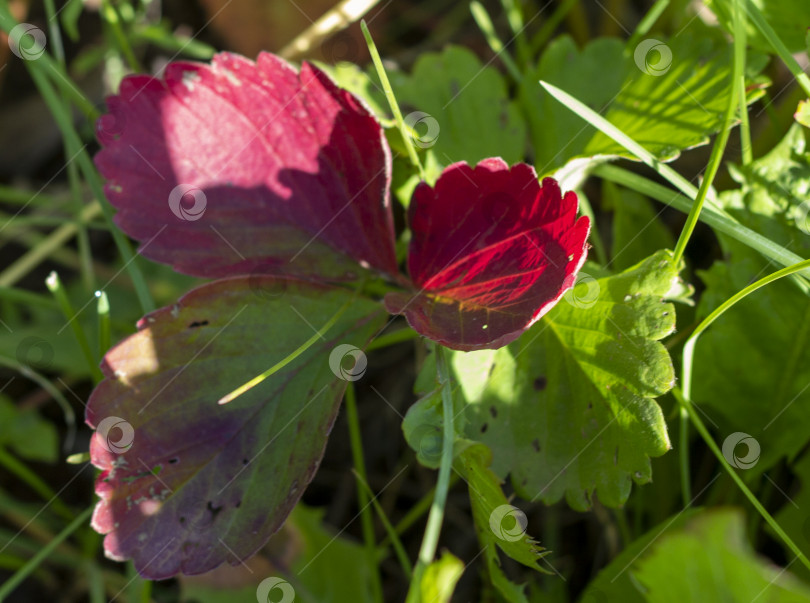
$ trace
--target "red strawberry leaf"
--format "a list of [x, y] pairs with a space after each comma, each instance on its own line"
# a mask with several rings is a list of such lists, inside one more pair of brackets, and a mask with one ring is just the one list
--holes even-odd
[[533, 167], [519, 163], [511, 168], [500, 158], [482, 160], [474, 169], [462, 162], [447, 167], [433, 188], [422, 182], [415, 191], [409, 209], [409, 219], [412, 232], [408, 262], [409, 272], [417, 291], [389, 293], [384, 300], [390, 312], [405, 315], [410, 325], [421, 334], [450, 348], [466, 351], [504, 346], [515, 339], [554, 305], [575, 282], [576, 274], [586, 257], [589, 221], [585, 216], [577, 220], [577, 197], [572, 191], [562, 196], [557, 181], [547, 177], [540, 187]]
[[194, 276], [217, 277], [257, 271], [325, 280], [353, 280], [362, 267], [396, 275], [397, 271], [389, 196], [391, 157], [381, 127], [357, 98], [338, 88], [322, 71], [304, 62], [299, 73], [277, 56], [262, 53], [255, 63], [237, 55], [225, 53], [215, 56], [211, 65], [181, 62], [168, 65], [163, 80], [142, 75], [124, 78], [118, 95], [107, 100], [110, 113], [99, 120], [98, 133], [103, 147], [95, 162], [107, 182], [106, 192], [111, 203], [119, 209], [115, 220], [125, 233], [142, 242], [140, 251], [145, 256]]
[[[257, 551], [282, 524], [317, 470], [347, 382], [361, 377], [366, 361], [360, 350], [386, 318], [378, 304], [338, 288], [254, 275], [218, 280], [191, 291], [174, 306], [161, 309], [140, 320], [137, 332], [109, 351], [102, 366], [106, 378], [94, 391], [87, 406], [86, 421], [97, 430], [91, 441], [91, 462], [102, 470], [95, 487], [100, 499], [93, 517], [93, 527], [105, 535], [105, 553], [113, 559], [132, 559], [139, 573], [151, 579], [206, 572], [229, 560], [233, 565]], [[308, 322], [320, 328], [342, 308], [344, 312], [322, 338], [285, 367], [226, 405], [217, 405], [219, 399], [291, 354], [313, 335]], [[333, 352], [336, 348], [355, 359], [355, 370], [347, 369]]]

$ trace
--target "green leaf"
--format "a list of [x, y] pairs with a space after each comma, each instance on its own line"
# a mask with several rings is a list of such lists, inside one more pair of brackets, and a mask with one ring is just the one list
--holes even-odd
[[[444, 165], [463, 160], [472, 165], [485, 158], [499, 156], [511, 164], [524, 159], [526, 142], [526, 126], [515, 104], [509, 101], [505, 81], [495, 68], [484, 66], [472, 52], [459, 46], [447, 46], [442, 53], [428, 53], [420, 55], [410, 76], [391, 77], [391, 83], [408, 125], [414, 127], [417, 138], [417, 146], [424, 148], [430, 147], [439, 163]], [[409, 123], [408, 115], [416, 111], [427, 113], [427, 117], [416, 123]]]
[[[674, 368], [665, 348], [658, 340], [674, 331], [675, 315], [673, 306], [662, 301], [679, 277], [669, 251], [660, 251], [628, 271], [596, 280], [580, 272], [581, 281], [556, 307], [513, 344], [499, 350], [454, 354], [452, 364], [467, 400], [465, 437], [488, 444], [494, 453], [493, 470], [499, 477], [510, 473], [518, 495], [530, 500], [540, 499], [550, 505], [564, 496], [574, 509], [588, 509], [595, 490], [603, 504], [617, 507], [627, 500], [632, 482], [645, 483], [651, 480], [650, 457], [659, 456], [671, 448], [663, 416], [654, 398], [667, 392], [674, 383]], [[478, 382], [464, 376], [471, 372], [479, 375]]]
[[598, 574], [588, 585], [579, 600], [580, 603], [605, 603], [609, 601], [620, 601], [624, 603], [643, 603], [645, 599], [638, 588], [630, 570], [641, 556], [650, 550], [651, 545], [663, 536], [672, 534], [682, 529], [685, 523], [701, 511], [698, 509], [690, 508], [682, 511], [660, 523], [640, 537], [628, 544], [617, 557], [612, 560], [608, 566], [601, 570]]
[[[139, 331], [108, 351], [102, 366], [105, 377], [88, 400], [86, 421], [97, 430], [91, 441], [91, 462], [104, 471], [95, 483], [100, 496], [92, 526], [105, 537], [106, 552], [114, 558], [131, 558], [143, 577], [165, 577], [179, 573], [202, 573], [236, 557], [245, 558], [261, 546], [281, 526], [316, 471], [348, 381], [361, 378], [366, 360], [359, 348], [371, 339], [385, 320], [378, 302], [357, 296], [348, 290], [290, 279], [246, 275], [208, 283], [186, 294], [173, 306], [160, 309], [139, 321]], [[225, 405], [216, 403], [259, 375], [266, 375], [271, 366], [277, 370]], [[114, 444], [110, 430], [123, 432], [126, 445]], [[165, 555], [149, 551], [156, 545]]]
[[[601, 156], [632, 157], [628, 151], [583, 121], [551, 97], [537, 82], [541, 80], [551, 83], [603, 114], [605, 118], [663, 161], [675, 159], [682, 150], [706, 143], [721, 125], [730, 94], [731, 49], [726, 41], [695, 24], [700, 31], [683, 33], [668, 40], [651, 38], [642, 41], [634, 48], [625, 49], [618, 39], [596, 39], [579, 52], [569, 37], [558, 38], [546, 50], [535, 73], [524, 80], [519, 94], [527, 115], [539, 173], [548, 174], [575, 158]], [[762, 94], [754, 89], [747, 100], [751, 103]]]
[[[791, 537], [805, 555], [810, 555], [810, 454], [803, 454], [791, 467], [795, 478], [794, 482], [798, 481], [799, 486], [787, 491], [787, 499], [775, 518], [778, 523]], [[792, 566], [797, 575], [806, 580], [810, 580], [810, 573], [800, 562]], [[785, 546], [786, 553], [791, 558], [795, 555]]]
[[[223, 567], [204, 575], [181, 578], [183, 601], [197, 601], [201, 603], [233, 603], [237, 601], [252, 601], [257, 599], [257, 587], [264, 579], [290, 577], [290, 584], [294, 587], [296, 603], [342, 603], [346, 601], [361, 603], [372, 603], [374, 599], [369, 587], [374, 569], [363, 547], [341, 536], [323, 522], [324, 510], [298, 504], [284, 526], [256, 556], [245, 560], [247, 566]], [[286, 601], [278, 598], [281, 592], [270, 593], [269, 600]]]
[[[423, 603], [450, 603], [454, 589], [464, 570], [464, 564], [457, 557], [445, 551], [439, 560], [433, 562], [426, 569], [421, 582], [421, 598]], [[349, 597], [346, 601], [355, 599]]]
[[[470, 494], [473, 518], [480, 534], [484, 535], [482, 545], [497, 545], [507, 556], [529, 568], [549, 573], [538, 565], [538, 560], [545, 554], [535, 539], [526, 534], [525, 514], [509, 504], [501, 486], [502, 481], [490, 468], [492, 454], [488, 447], [481, 444], [477, 444], [467, 448], [457, 457], [456, 468], [468, 484]], [[497, 554], [492, 556], [497, 560]], [[491, 547], [493, 554], [495, 547]]]
[[647, 198], [637, 192], [627, 189], [621, 189], [607, 180], [603, 184], [603, 209], [613, 209], [611, 259], [611, 266], [616, 269], [624, 269], [639, 262], [661, 247], [673, 249], [675, 242], [670, 231], [659, 217], [660, 214]]
[[795, 120], [802, 125], [806, 127], [810, 128], [810, 100], [804, 100], [799, 102], [796, 113], [794, 115]]
[[570, 159], [581, 156], [588, 141], [593, 137], [596, 130], [583, 124], [582, 120], [544, 91], [537, 82], [542, 79], [561, 88], [598, 112], [609, 104], [630, 73], [632, 63], [624, 55], [624, 45], [621, 40], [612, 38], [595, 39], [579, 52], [571, 36], [564, 35], [551, 42], [543, 54], [536, 71], [526, 76], [522, 82], [519, 93], [528, 124], [535, 155], [535, 164], [540, 175], [550, 173]]
[[[753, 475], [766, 470], [784, 456], [793, 457], [807, 443], [810, 426], [810, 391], [806, 387], [810, 377], [810, 299], [795, 281], [786, 279], [769, 285], [744, 300], [718, 319], [702, 337], [695, 350], [693, 401], [706, 412], [723, 439], [739, 431], [751, 436], [760, 444], [761, 454], [757, 464], [749, 469]], [[810, 256], [810, 236], [797, 226], [807, 229], [807, 192], [810, 188], [810, 167], [801, 128], [795, 124], [784, 140], [769, 154], [744, 169], [736, 169], [731, 172], [742, 184], [742, 188], [722, 194], [719, 202], [743, 224], [784, 245], [804, 257]], [[699, 273], [706, 286], [698, 311], [698, 317], [704, 317], [728, 298], [774, 268], [758, 254], [740, 243], [721, 235], [720, 240], [726, 261], [715, 263], [710, 270]]]
[[18, 409], [11, 401], [4, 397], [0, 397], [0, 445], [6, 445], [21, 457], [29, 460], [50, 463], [56, 462], [58, 458], [58, 436], [55, 426], [50, 422], [44, 419], [34, 409], [22, 410]]
[[[762, 13], [765, 19], [792, 54], [806, 49], [805, 40], [808, 24], [810, 24], [810, 4], [805, 0], [751, 0]], [[733, 2], [729, 0], [709, 0], [707, 5], [715, 14], [723, 27], [729, 32], [733, 32]], [[772, 52], [772, 48], [767, 40], [749, 19], [746, 30], [746, 37], [749, 44], [753, 47], [766, 52]]]
[[651, 603], [690, 601], [723, 601], [745, 603], [758, 600], [781, 603], [810, 601], [810, 587], [802, 583], [791, 574], [774, 566], [770, 561], [758, 557], [745, 537], [744, 515], [737, 510], [724, 509], [703, 513], [689, 521], [683, 530], [663, 536], [655, 542], [652, 551], [636, 565], [634, 575], [644, 589], [646, 600]]

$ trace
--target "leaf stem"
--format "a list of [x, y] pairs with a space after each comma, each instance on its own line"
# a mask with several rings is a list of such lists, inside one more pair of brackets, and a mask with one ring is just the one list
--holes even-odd
[[518, 67], [502, 42], [498, 37], [491, 19], [485, 8], [477, 0], [473, 0], [470, 4], [470, 11], [476, 23], [483, 34], [489, 47], [493, 52], [503, 63], [516, 82], [522, 81], [522, 75]]
[[784, 277], [810, 268], [810, 260], [805, 260], [775, 272], [746, 287], [725, 301], [713, 311], [697, 326], [684, 346], [682, 366], [682, 390], [676, 388], [672, 391], [681, 406], [688, 414], [692, 422], [709, 447], [746, 497], [775, 532], [796, 555], [809, 570], [810, 562], [758, 500], [725, 459], [722, 452], [693, 408], [691, 398], [694, 350], [699, 337], [717, 319], [737, 303], [758, 289]]
[[383, 602], [383, 594], [381, 580], [376, 561], [376, 549], [373, 519], [373, 513], [370, 507], [371, 499], [363, 484], [368, 483], [363, 451], [362, 436], [357, 408], [356, 396], [353, 383], [348, 381], [345, 397], [345, 404], [353, 461], [357, 478], [356, 486], [361, 518], [361, 522], [366, 555], [370, 565], [372, 577], [371, 581], [375, 601]]
[[4, 600], [67, 538], [78, 529], [83, 526], [93, 512], [93, 506], [91, 506], [74, 519], [67, 527], [54, 538], [40, 549], [27, 563], [0, 586], [0, 601]]
[[803, 553], [760, 502], [724, 458], [721, 450], [694, 409], [691, 403], [677, 387], [672, 390], [678, 401], [687, 412], [694, 425], [715, 456], [750, 502], [775, 532], [798, 558], [806, 568], [810, 569], [810, 563]]
[[69, 300], [57, 273], [53, 270], [46, 279], [46, 285], [49, 290], [60, 307], [64, 316], [71, 328], [78, 343], [89, 369], [89, 371], [95, 383], [99, 383], [103, 379], [103, 375], [92, 352], [87, 338], [82, 327], [77, 318], [77, 314]]
[[454, 414], [450, 374], [447, 361], [445, 347], [436, 344], [436, 361], [438, 381], [441, 387], [443, 419], [443, 433], [442, 452], [435, 495], [430, 510], [417, 562], [410, 585], [406, 603], [419, 602], [419, 592], [421, 588], [421, 581], [425, 570], [435, 557], [445, 509], [449, 487], [453, 458], [455, 434], [454, 427]]
[[367, 27], [365, 20], [361, 20], [361, 29], [365, 38], [374, 65], [381, 82], [386, 98], [394, 116], [410, 159], [412, 163], [417, 169], [422, 180], [426, 180], [424, 171], [412, 141], [412, 137], [410, 132], [404, 121], [393, 91], [383, 65], [379, 53]]
[[674, 262], [679, 262], [684, 254], [686, 246], [698, 222], [700, 213], [709, 190], [719, 169], [737, 109], [738, 79], [743, 76], [745, 40], [744, 25], [741, 21], [739, 0], [734, 0], [734, 47], [729, 101], [720, 131], [715, 141], [706, 171], [695, 200], [674, 249]]

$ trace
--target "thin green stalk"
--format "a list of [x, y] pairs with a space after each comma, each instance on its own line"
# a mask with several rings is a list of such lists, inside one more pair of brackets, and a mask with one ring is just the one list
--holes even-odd
[[[47, 236], [43, 241], [32, 248], [6, 268], [0, 274], [0, 287], [10, 287], [24, 277], [36, 266], [54, 253], [76, 234], [78, 227], [74, 220], [61, 226]], [[79, 221], [87, 221], [101, 213], [101, 206], [97, 204], [86, 205], [79, 217]]]
[[98, 327], [98, 349], [99, 357], [103, 357], [106, 352], [110, 347], [111, 343], [110, 312], [110, 308], [108, 298], [105, 291], [96, 291], [95, 295], [98, 299], [97, 305]]
[[[359, 474], [355, 471], [359, 485], [366, 494], [382, 522], [388, 536], [388, 540], [393, 548], [405, 575], [410, 578], [412, 574], [413, 569], [404, 546], [398, 536], [396, 530], [386, 515], [384, 510], [366, 482], [360, 478]], [[386, 548], [381, 545], [375, 549], [373, 558], [375, 564], [379, 556], [387, 554]]]
[[[383, 335], [375, 339], [365, 348], [367, 352], [370, 351], [383, 348], [420, 337], [418, 333], [412, 329], [406, 327]], [[0, 297], [2, 297], [1, 292], [0, 293]]]
[[0, 355], [0, 366], [4, 366], [13, 370], [19, 373], [23, 376], [33, 381], [40, 387], [46, 391], [55, 400], [62, 411], [66, 427], [66, 434], [64, 442], [64, 449], [69, 450], [73, 445], [76, 433], [75, 414], [71, 405], [60, 391], [50, 381], [27, 365], [21, 364], [18, 360]]
[[[394, 526], [394, 530], [397, 535], [401, 535], [417, 522], [430, 510], [435, 494], [435, 487], [424, 494], [417, 503], [413, 505], [403, 518]], [[389, 537], [383, 539], [378, 547], [378, 555], [391, 543]], [[454, 472], [451, 476], [449, 488], [452, 488], [460, 479], [459, 474]]]
[[254, 387], [292, 362], [324, 336], [324, 335], [339, 319], [350, 306], [354, 300], [353, 296], [311, 337], [290, 354], [262, 373], [237, 388], [221, 398], [217, 403], [221, 405], [227, 404]]
[[[789, 266], [803, 260], [803, 258], [754, 231], [740, 224], [726, 213], [705, 206], [699, 218], [706, 224], [757, 251], [766, 257], [784, 266]], [[634, 190], [685, 213], [689, 212], [692, 205], [691, 200], [666, 187], [620, 167], [605, 164], [595, 168], [593, 174]]]
[[497, 57], [501, 60], [516, 82], [522, 81], [522, 75], [517, 65], [507, 51], [504, 45], [498, 37], [493, 24], [485, 8], [477, 0], [473, 0], [470, 4], [470, 10], [475, 21], [485, 38], [490, 48]]
[[50, 502], [55, 512], [65, 519], [70, 520], [74, 518], [74, 513], [58, 498], [56, 494], [39, 476], [0, 445], [0, 464], [10, 472], [17, 476], [22, 482], [26, 484], [44, 500]]
[[748, 109], [745, 91], [745, 78], [743, 74], [738, 81], [739, 92], [738, 97], [740, 104], [740, 130], [741, 150], [742, 162], [743, 166], [748, 166], [753, 160], [752, 145]]
[[606, 247], [599, 232], [592, 207], [589, 200], [583, 191], [578, 191], [577, 196], [579, 203], [581, 213], [589, 218], [591, 225], [591, 231], [589, 237], [589, 241], [593, 246], [596, 256], [598, 264], [605, 265], [608, 263]]
[[91, 506], [74, 519], [69, 525], [52, 540], [42, 547], [25, 565], [25, 566], [16, 572], [5, 582], [0, 587], [0, 601], [5, 599], [65, 540], [78, 529], [82, 527], [90, 517], [93, 511], [93, 507]]
[[4, 185], [0, 185], [0, 202], [22, 205], [31, 205], [52, 207], [56, 207], [62, 204], [67, 200], [63, 197], [53, 196], [39, 192]]
[[712, 451], [744, 494], [760, 514], [786, 544], [800, 559], [805, 566], [810, 570], [810, 563], [800, 550], [762, 505], [724, 458], [721, 450], [714, 441], [700, 418], [692, 407], [691, 402], [694, 350], [700, 336], [717, 319], [737, 303], [755, 291], [777, 280], [810, 268], [810, 260], [804, 260], [773, 273], [746, 287], [725, 301], [707, 316], [695, 329], [683, 347], [682, 372], [682, 390], [674, 389], [673, 392], [695, 426]]
[[568, 14], [577, 4], [579, 0], [564, 0], [557, 4], [555, 9], [548, 19], [544, 22], [539, 30], [534, 36], [530, 42], [529, 47], [530, 54], [534, 55], [540, 52], [562, 21], [566, 18]]
[[92, 352], [87, 338], [79, 322], [76, 318], [77, 315], [57, 274], [54, 270], [46, 279], [46, 285], [56, 300], [69, 324], [84, 356], [90, 373], [95, 383], [99, 383], [103, 379], [103, 375]]
[[428, 518], [417, 562], [410, 585], [406, 603], [411, 603], [419, 600], [419, 593], [424, 572], [435, 556], [442, 525], [447, 498], [452, 467], [455, 437], [453, 404], [450, 373], [448, 367], [445, 350], [442, 346], [436, 345], [436, 362], [438, 379], [442, 390], [443, 438], [441, 459], [435, 494]]
[[100, 177], [86, 150], [86, 145], [82, 144], [72, 124], [70, 115], [64, 112], [56, 97], [55, 93], [50, 83], [32, 63], [36, 65], [37, 61], [26, 61], [30, 74], [52, 114], [69, 146], [72, 155], [78, 162], [84, 177], [90, 188], [93, 195], [99, 200], [101, 208], [106, 220], [111, 227], [111, 233], [131, 279], [144, 314], [151, 312], [154, 308], [154, 302], [150, 294], [144, 278], [137, 265], [135, 257], [128, 241], [120, 230], [114, 225], [112, 208], [106, 199]]
[[670, 4], [670, 0], [657, 0], [656, 2], [645, 15], [639, 23], [627, 43], [626, 47], [632, 52], [640, 41], [650, 30]]
[[0, 299], [28, 306], [37, 306], [46, 308], [51, 310], [58, 309], [58, 304], [52, 299], [40, 294], [35, 293], [22, 289], [10, 287], [0, 287]]
[[121, 24], [122, 21], [121, 16], [114, 4], [107, 0], [102, 0], [101, 5], [101, 14], [105, 23], [110, 27], [114, 43], [125, 58], [130, 68], [135, 72], [140, 72], [144, 71], [136, 57]]
[[[77, 238], [82, 278], [86, 293], [92, 291], [95, 287], [95, 281], [92, 256], [87, 228], [80, 222], [77, 226]], [[45, 0], [45, 7], [48, 20], [52, 47], [58, 64], [64, 71], [66, 64], [59, 23], [53, 0]], [[84, 206], [82, 199], [79, 175], [76, 164], [72, 161], [67, 164], [66, 169], [70, 191], [77, 215], [81, 214]], [[64, 110], [69, 113], [71, 111], [68, 94], [62, 89], [61, 94]], [[63, 148], [65, 157], [70, 157], [69, 148], [67, 142], [63, 140]]]
[[720, 448], [714, 440], [698, 414], [683, 393], [677, 387], [672, 390], [679, 403], [686, 409], [693, 424], [720, 463], [728, 473], [749, 501], [775, 532], [797, 557], [806, 568], [810, 569], [810, 562], [799, 548], [765, 508], [737, 474], [731, 466], [725, 459]]
[[369, 504], [372, 499], [362, 485], [368, 482], [363, 452], [362, 435], [357, 408], [356, 396], [353, 384], [349, 381], [344, 398], [344, 404], [346, 408], [352, 454], [357, 480], [356, 487], [361, 516], [361, 523], [366, 553], [371, 568], [373, 597], [375, 601], [383, 601], [382, 584], [376, 561], [376, 549], [372, 510]]
[[681, 259], [691, 236], [698, 222], [702, 207], [719, 168], [731, 130], [737, 109], [738, 80], [743, 77], [745, 41], [744, 26], [741, 20], [740, 13], [739, 0], [734, 0], [734, 48], [730, 86], [730, 96], [720, 131], [715, 141], [706, 171], [694, 203], [691, 208], [674, 249], [674, 260], [677, 264]]
[[684, 509], [688, 507], [693, 499], [691, 485], [690, 457], [689, 452], [689, 418], [688, 413], [683, 407], [679, 407], [679, 470], [680, 476], [682, 501]]
[[750, 0], [745, 0], [745, 5], [747, 13], [751, 20], [757, 28], [767, 40], [778, 55], [794, 76], [804, 91], [807, 96], [810, 96], [810, 78], [804, 72], [799, 64], [777, 34], [766, 20], [757, 6]]
[[541, 80], [539, 84], [564, 106], [632, 153], [640, 160], [649, 166], [680, 190], [688, 197], [694, 199], [698, 194], [698, 189], [672, 168], [658, 160], [653, 154], [599, 114], [572, 96], [555, 86]]
[[524, 68], [528, 67], [531, 61], [531, 53], [529, 47], [528, 41], [525, 36], [525, 27], [523, 13], [522, 14], [521, 0], [501, 0], [516, 46], [517, 57]]
[[[63, 137], [69, 145], [71, 157], [75, 157], [93, 195], [100, 201], [105, 199], [100, 178], [72, 123], [72, 116], [64, 110], [57, 98], [51, 82], [45, 76], [41, 64], [46, 66], [53, 63], [45, 52], [37, 61], [24, 61], [30, 74], [59, 127]], [[118, 228], [114, 226], [112, 207], [107, 203], [101, 202], [101, 208], [108, 223], [111, 227], [113, 238], [131, 278], [144, 314], [154, 310], [154, 303], [141, 273], [134, 261], [135, 257], [127, 240]], [[18, 23], [10, 13], [6, 4], [0, 3], [0, 21], [7, 32]]]
[[417, 169], [422, 180], [426, 180], [424, 171], [412, 141], [411, 133], [404, 122], [401, 112], [383, 65], [379, 53], [367, 27], [365, 20], [361, 20], [361, 29], [364, 36], [376, 70], [381, 82], [385, 95], [393, 114], [405, 145], [410, 159], [412, 163]]

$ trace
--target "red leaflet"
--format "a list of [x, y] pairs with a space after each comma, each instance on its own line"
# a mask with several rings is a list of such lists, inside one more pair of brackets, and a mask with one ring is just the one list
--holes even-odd
[[299, 74], [282, 59], [262, 53], [256, 63], [228, 53], [215, 56], [211, 65], [172, 62], [166, 69], [164, 80], [137, 75], [123, 80], [119, 95], [108, 99], [109, 113], [98, 122], [99, 138], [104, 147], [95, 160], [107, 183], [107, 198], [120, 210], [115, 220], [126, 233], [142, 242], [141, 254], [186, 273], [210, 278], [257, 271], [325, 280], [352, 280], [362, 267], [397, 274], [389, 196], [391, 156], [380, 125], [353, 95], [337, 88], [325, 74], [305, 62]]
[[585, 216], [577, 220], [577, 197], [572, 191], [563, 196], [556, 181], [547, 177], [540, 187], [533, 167], [519, 163], [511, 168], [500, 158], [485, 159], [472, 169], [465, 163], [456, 163], [445, 169], [434, 188], [423, 183], [417, 187], [409, 208], [409, 217], [412, 234], [408, 263], [410, 275], [418, 291], [387, 294], [385, 302], [389, 312], [404, 314], [412, 327], [421, 334], [447, 347], [465, 351], [504, 346], [515, 339], [554, 305], [564, 292], [574, 285], [576, 274], [586, 257], [589, 221]]

